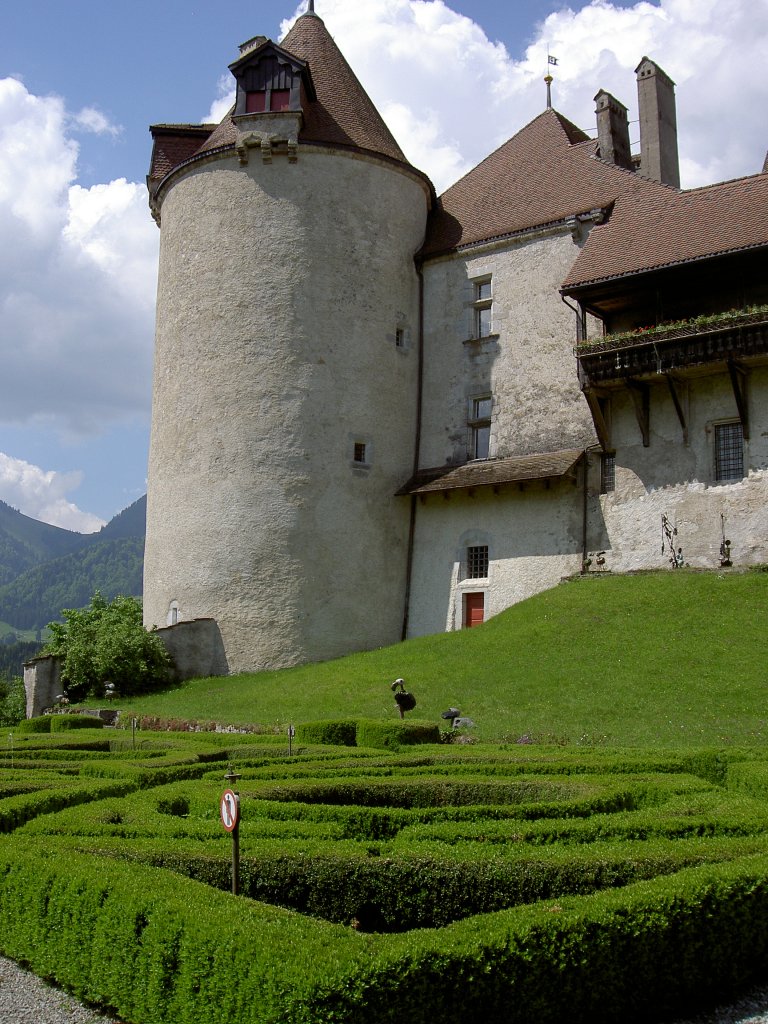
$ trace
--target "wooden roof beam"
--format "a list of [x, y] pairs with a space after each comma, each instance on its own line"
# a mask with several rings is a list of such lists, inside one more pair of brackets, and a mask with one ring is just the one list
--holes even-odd
[[748, 397], [747, 393], [748, 375], [747, 369], [732, 358], [728, 358], [727, 364], [742, 429], [743, 437], [746, 441], [750, 439], [748, 408]]

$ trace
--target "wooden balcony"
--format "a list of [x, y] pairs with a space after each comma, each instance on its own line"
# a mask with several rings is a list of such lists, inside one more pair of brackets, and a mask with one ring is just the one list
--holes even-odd
[[704, 324], [685, 324], [662, 330], [655, 329], [614, 340], [608, 338], [598, 342], [580, 344], [576, 351], [581, 388], [620, 386], [632, 381], [645, 380], [671, 373], [681, 376], [687, 371], [707, 372], [708, 367], [713, 372], [724, 369], [731, 363], [754, 365], [768, 361], [768, 309], [755, 312], [746, 312]]

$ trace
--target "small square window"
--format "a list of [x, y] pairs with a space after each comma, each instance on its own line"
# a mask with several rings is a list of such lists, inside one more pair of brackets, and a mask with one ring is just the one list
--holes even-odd
[[356, 463], [366, 463], [366, 444], [362, 442], [355, 442], [353, 450], [353, 461]]
[[466, 571], [465, 578], [470, 579], [487, 578], [489, 564], [488, 545], [468, 546], [467, 548]]
[[716, 424], [714, 430], [714, 437], [715, 481], [741, 480], [744, 474], [743, 433], [741, 422], [736, 421], [726, 423]]

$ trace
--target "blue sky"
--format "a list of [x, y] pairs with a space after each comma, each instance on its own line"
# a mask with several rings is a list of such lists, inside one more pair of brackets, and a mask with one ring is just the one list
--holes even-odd
[[[235, 4], [170, 0], [119, 5], [93, 0], [39, 0], [35, 3], [2, 6], [0, 26], [0, 498], [29, 516], [87, 533], [144, 494], [149, 428], [154, 291], [159, 233], [149, 217], [144, 181], [150, 154], [149, 123], [218, 120], [228, 105], [231, 80], [227, 70], [239, 43], [257, 33], [279, 38], [303, 3]], [[768, 144], [768, 77], [762, 73], [768, 45], [768, 5], [750, 0], [674, 0], [558, 3], [508, 0], [316, 0], [316, 8], [413, 163], [429, 173], [440, 192], [543, 109], [547, 50], [557, 57], [553, 105], [586, 130], [594, 125], [594, 94], [606, 87], [635, 112], [634, 68], [646, 54], [659, 62], [676, 82], [683, 187], [692, 187], [760, 171]]]

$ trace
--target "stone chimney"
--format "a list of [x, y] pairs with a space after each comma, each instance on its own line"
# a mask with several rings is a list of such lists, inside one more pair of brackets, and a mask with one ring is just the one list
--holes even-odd
[[674, 83], [658, 65], [647, 57], [643, 57], [636, 70], [637, 81], [641, 148], [639, 172], [642, 176], [676, 187], [680, 186]]
[[600, 158], [621, 167], [632, 169], [632, 161], [629, 136], [627, 108], [613, 96], [604, 90], [600, 90], [595, 97], [599, 152]]

